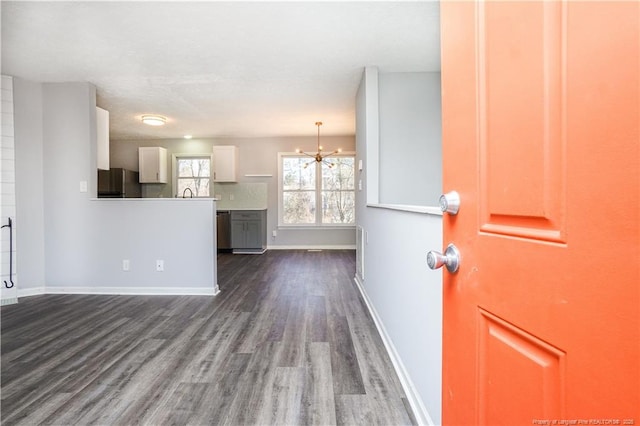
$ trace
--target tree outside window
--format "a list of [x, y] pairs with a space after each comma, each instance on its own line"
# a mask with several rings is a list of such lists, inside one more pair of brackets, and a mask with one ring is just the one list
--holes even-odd
[[355, 198], [354, 175], [354, 157], [338, 157], [330, 161], [333, 166], [333, 168], [322, 162], [322, 223], [341, 224], [353, 224], [355, 221]]
[[323, 163], [318, 163], [305, 156], [282, 156], [281, 197], [282, 225], [347, 225], [355, 223], [354, 156], [342, 156], [332, 157], [326, 161], [333, 166]]
[[193, 192], [193, 197], [210, 197], [211, 163], [210, 157], [196, 157], [190, 158], [182, 157], [177, 159], [177, 168], [178, 172], [177, 179], [177, 196], [190, 196], [188, 189]]

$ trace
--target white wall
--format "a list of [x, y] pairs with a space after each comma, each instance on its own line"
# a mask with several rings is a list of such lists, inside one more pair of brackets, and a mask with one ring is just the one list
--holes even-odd
[[44, 239], [44, 198], [43, 157], [43, 132], [42, 123], [43, 93], [42, 84], [30, 82], [19, 78], [14, 78], [15, 95], [15, 130], [17, 143], [16, 148], [16, 176], [17, 210], [21, 226], [21, 231], [18, 235], [18, 244], [29, 256], [22, 256], [18, 258], [17, 266], [21, 273], [20, 290], [24, 291], [28, 289], [43, 289], [45, 284]]
[[[90, 83], [33, 83], [21, 81], [16, 87], [16, 145], [19, 156], [16, 173], [21, 191], [18, 198], [17, 221], [31, 226], [30, 235], [22, 239], [35, 255], [18, 264], [18, 273], [32, 273], [32, 286], [25, 288], [20, 296], [42, 292], [136, 293], [213, 294], [216, 286], [214, 243], [215, 239], [215, 203], [211, 200], [174, 200], [152, 201], [95, 200], [97, 171], [96, 156], [95, 88]], [[165, 273], [156, 273], [155, 259], [165, 260]], [[130, 259], [132, 269], [125, 274], [122, 270], [122, 259]], [[81, 182], [87, 182], [87, 193], [80, 190]]]
[[[16, 241], [17, 231], [16, 215], [15, 158], [14, 117], [13, 92], [13, 82], [11, 77], [2, 75], [1, 80], [1, 133], [0, 170], [0, 225], [4, 226], [8, 224], [10, 217], [13, 222], [13, 241], [11, 241], [10, 231], [8, 227], [1, 230], [0, 239], [0, 305], [16, 303], [17, 299], [18, 278], [16, 273], [17, 247]], [[4, 285], [5, 280], [10, 287], [12, 280], [14, 284], [11, 289]], [[13, 259], [10, 257], [13, 250]], [[13, 268], [13, 276], [11, 273]]]
[[386, 204], [399, 204], [425, 206], [434, 205], [438, 199], [442, 185], [442, 150], [440, 73], [429, 72], [413, 73], [379, 73], [379, 162], [379, 202]]
[[[356, 140], [357, 160], [363, 160], [364, 166], [359, 178], [363, 181], [363, 190], [356, 192], [357, 222], [365, 231], [364, 246], [358, 249], [358, 255], [364, 250], [364, 276], [357, 279], [389, 348], [415, 412], [421, 423], [441, 424], [442, 273], [429, 270], [426, 263], [426, 254], [429, 250], [442, 248], [442, 222], [436, 208], [428, 209], [432, 214], [393, 210], [367, 205], [367, 186], [376, 185], [379, 177], [381, 188], [385, 177], [366, 163], [368, 158], [377, 158], [369, 152], [377, 149], [377, 129], [389, 107], [378, 106], [377, 70], [367, 69], [358, 91], [356, 107], [357, 113]], [[409, 187], [420, 188], [420, 182], [405, 182]], [[411, 151], [404, 151], [407, 157], [412, 155]], [[424, 179], [438, 178], [438, 176], [428, 176]], [[393, 114], [402, 114], [401, 109]], [[375, 199], [372, 204], [378, 205]]]
[[45, 265], [47, 286], [77, 286], [84, 282], [87, 276], [87, 269], [92, 267], [88, 248], [92, 243], [89, 233], [91, 222], [87, 211], [90, 192], [80, 193], [80, 181], [90, 182], [95, 169], [96, 159], [91, 157], [90, 147], [96, 136], [92, 135], [95, 131], [95, 110], [91, 110], [95, 105], [95, 89], [92, 85], [84, 83], [67, 83], [53, 84], [45, 83], [43, 87], [43, 155], [45, 230]]
[[[25, 291], [29, 289], [43, 289], [45, 284], [44, 239], [44, 193], [43, 162], [43, 132], [42, 123], [43, 93], [42, 84], [30, 82], [19, 78], [14, 78], [15, 95], [15, 130], [17, 143], [16, 148], [16, 175], [17, 213], [21, 226], [21, 231], [18, 235], [18, 244], [29, 256], [22, 256], [18, 258], [17, 266], [21, 273], [20, 291]], [[32, 117], [39, 117], [35, 121]]]
[[[213, 294], [217, 292], [215, 257], [215, 203], [211, 200], [187, 200], [129, 199], [125, 200], [109, 199], [89, 201], [88, 211], [92, 224], [86, 232], [91, 244], [87, 246], [87, 266], [79, 268], [83, 273], [83, 278], [77, 282], [48, 282], [47, 292], [95, 292], [137, 294]], [[164, 260], [164, 271], [156, 272], [156, 260]], [[130, 271], [123, 271], [121, 262], [126, 259], [130, 264]]]
[[[316, 151], [317, 137], [273, 137], [268, 138], [212, 138], [185, 140], [181, 139], [171, 139], [136, 141], [132, 140], [111, 140], [110, 159], [111, 167], [121, 167], [138, 171], [138, 155], [137, 150], [139, 146], [161, 146], [167, 148], [170, 163], [172, 154], [179, 153], [211, 154], [213, 145], [236, 145], [239, 150], [238, 183], [263, 182], [267, 184], [268, 199], [267, 212], [267, 241], [270, 248], [347, 247], [355, 247], [355, 232], [353, 228], [343, 229], [294, 230], [277, 228], [278, 195], [278, 175], [277, 152], [293, 152], [297, 147], [306, 151]], [[321, 135], [321, 142], [326, 150], [341, 148], [345, 151], [355, 151], [355, 141], [353, 136], [329, 136], [325, 137]], [[174, 193], [171, 183], [166, 184], [145, 184], [144, 196], [174, 197]], [[262, 178], [245, 177], [246, 174], [269, 174], [273, 177]], [[215, 184], [224, 185], [227, 190], [235, 184], [231, 183]], [[272, 237], [272, 230], [277, 230], [277, 237]], [[168, 163], [169, 171], [172, 164]]]

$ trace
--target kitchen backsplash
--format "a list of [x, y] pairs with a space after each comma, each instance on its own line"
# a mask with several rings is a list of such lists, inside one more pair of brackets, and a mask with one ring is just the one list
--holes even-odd
[[267, 209], [267, 183], [261, 182], [259, 183], [214, 183], [214, 196], [220, 200], [217, 203], [217, 210], [232, 209]]

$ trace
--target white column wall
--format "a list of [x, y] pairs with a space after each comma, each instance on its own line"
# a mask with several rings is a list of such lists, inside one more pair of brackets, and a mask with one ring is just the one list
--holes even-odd
[[[1, 134], [0, 169], [0, 225], [7, 225], [10, 218], [13, 222], [13, 246], [10, 245], [10, 230], [6, 227], [1, 229], [0, 240], [1, 245], [0, 254], [0, 306], [17, 302], [17, 284], [18, 278], [16, 274], [17, 244], [16, 246], [17, 225], [16, 220], [15, 159], [14, 123], [13, 96], [13, 81], [12, 77], [2, 75], [1, 80]], [[13, 288], [6, 288], [5, 281], [10, 286], [13, 280]], [[10, 263], [11, 251], [13, 251], [12, 265]], [[9, 274], [13, 268], [13, 275]]]
[[37, 294], [43, 292], [45, 284], [44, 223], [43, 129], [42, 124], [43, 93], [42, 84], [32, 82], [18, 78], [14, 78], [15, 137], [16, 141], [16, 173], [17, 215], [20, 226], [17, 242], [22, 252], [29, 254], [17, 258], [17, 268], [20, 272], [20, 282], [19, 295]]

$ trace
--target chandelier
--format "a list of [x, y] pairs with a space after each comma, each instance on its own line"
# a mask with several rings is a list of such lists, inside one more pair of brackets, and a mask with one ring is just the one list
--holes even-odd
[[305, 155], [314, 159], [314, 160], [305, 163], [303, 167], [306, 168], [311, 164], [315, 162], [319, 163], [323, 163], [330, 168], [334, 167], [334, 163], [327, 161], [326, 158], [332, 155], [341, 153], [343, 151], [340, 148], [330, 153], [326, 154], [322, 152], [323, 148], [320, 144], [320, 126], [324, 123], [320, 122], [315, 123], [318, 129], [317, 144], [317, 152], [313, 154], [307, 153], [299, 149], [296, 149], [296, 153]]

